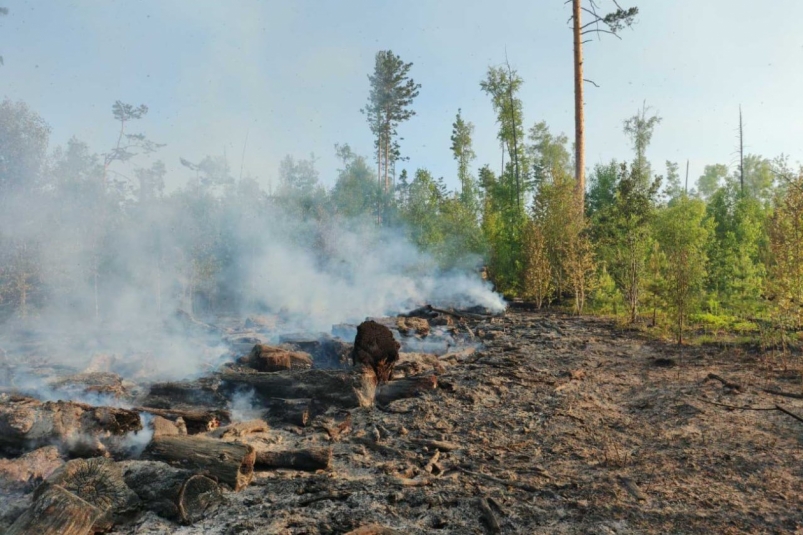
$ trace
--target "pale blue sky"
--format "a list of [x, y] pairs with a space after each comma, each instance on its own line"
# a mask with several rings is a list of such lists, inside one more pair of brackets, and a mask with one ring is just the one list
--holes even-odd
[[[266, 181], [275, 177], [279, 159], [288, 153], [301, 157], [315, 151], [324, 183], [332, 184], [337, 166], [332, 145], [348, 141], [356, 151], [370, 156], [373, 142], [360, 109], [365, 103], [375, 51], [388, 48], [414, 64], [412, 75], [423, 87], [414, 107], [419, 114], [401, 128], [403, 154], [411, 157], [405, 168], [426, 167], [455, 186], [449, 136], [457, 108], [476, 125], [476, 167], [488, 162], [496, 170], [500, 159], [492, 106], [478, 86], [489, 65], [509, 60], [526, 82], [522, 91], [527, 126], [544, 119], [554, 131], [572, 135], [573, 117], [571, 33], [567, 25], [569, 10], [563, 0], [429, 1], [351, 0], [257, 1], [123, 0], [0, 0], [12, 12], [0, 22], [0, 49], [6, 64], [0, 70], [0, 96], [25, 101], [53, 126], [53, 146], [75, 135], [100, 152], [112, 144], [116, 132], [109, 107], [116, 100], [147, 104], [152, 110], [138, 128], [166, 146], [160, 154], [175, 178], [187, 176], [178, 163], [179, 155], [192, 160], [226, 151], [237, 175], [245, 136], [249, 131], [244, 170]], [[587, 86], [587, 164], [631, 156], [621, 123], [645, 102], [663, 117], [648, 154], [659, 171], [665, 160], [690, 161], [692, 181], [710, 163], [734, 163], [739, 103], [744, 107], [747, 151], [771, 157], [785, 152], [795, 161], [803, 159], [803, 36], [798, 27], [803, 17], [802, 0], [630, 0], [642, 10], [636, 28], [624, 32], [622, 41], [609, 37], [586, 45], [586, 74], [602, 87]]]

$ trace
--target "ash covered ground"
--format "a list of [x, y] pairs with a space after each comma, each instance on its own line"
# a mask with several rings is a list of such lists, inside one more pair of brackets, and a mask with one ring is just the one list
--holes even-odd
[[[254, 534], [401, 533], [788, 533], [803, 529], [801, 472], [803, 424], [779, 410], [739, 410], [731, 407], [774, 408], [777, 403], [794, 414], [803, 415], [803, 400], [770, 394], [764, 390], [797, 392], [797, 380], [750, 353], [732, 348], [707, 347], [683, 349], [622, 330], [607, 320], [511, 309], [502, 316], [461, 318], [453, 328], [434, 328], [427, 338], [410, 333], [395, 372], [396, 377], [436, 375], [437, 387], [382, 405], [348, 409], [331, 407], [314, 416], [302, 426], [266, 417], [268, 428], [249, 434], [247, 441], [260, 447], [289, 450], [332, 448], [330, 468], [314, 471], [257, 468], [249, 485], [239, 492], [228, 492], [193, 525], [180, 525], [142, 509], [111, 528], [112, 533]], [[30, 504], [31, 486], [7, 494], [1, 525], [8, 525]], [[446, 337], [463, 342], [456, 347], [430, 345], [430, 353], [409, 351], [411, 345]], [[246, 399], [237, 409], [241, 418], [262, 414], [258, 401]]]

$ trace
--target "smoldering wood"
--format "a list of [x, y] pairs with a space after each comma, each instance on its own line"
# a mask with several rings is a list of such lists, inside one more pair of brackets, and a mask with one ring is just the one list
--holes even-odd
[[115, 438], [121, 437], [127, 433], [142, 430], [142, 425], [139, 415], [136, 411], [112, 407], [95, 407], [83, 403], [59, 401], [53, 402], [41, 402], [32, 398], [21, 396], [12, 396], [0, 401], [0, 449], [15, 452], [33, 449], [44, 444], [58, 443], [61, 448], [68, 453], [91, 455], [94, 449], [99, 455], [107, 447], [115, 444]]
[[132, 392], [132, 384], [124, 381], [119, 375], [109, 372], [83, 372], [81, 373], [55, 379], [48, 382], [49, 387], [60, 392], [73, 396], [87, 394], [107, 395], [116, 398], [126, 398], [131, 396]]
[[324, 369], [341, 368], [348, 366], [351, 351], [351, 345], [341, 340], [336, 339], [326, 333], [312, 334], [292, 333], [279, 336], [279, 342], [285, 347], [310, 354], [315, 367]]
[[86, 535], [94, 533], [93, 526], [103, 514], [99, 509], [72, 493], [57, 485], [50, 485], [42, 492], [32, 504], [6, 531], [6, 535]]
[[357, 334], [352, 352], [352, 362], [355, 366], [360, 365], [372, 368], [376, 376], [378, 383], [383, 383], [389, 380], [393, 373], [394, 364], [399, 360], [399, 351], [400, 345], [394, 338], [389, 328], [375, 321], [369, 320], [360, 324], [357, 329]]
[[263, 399], [280, 398], [288, 399], [309, 398], [322, 405], [343, 408], [367, 407], [373, 404], [376, 386], [376, 378], [371, 369], [359, 367], [348, 370], [310, 370], [264, 373], [244, 373], [232, 371], [224, 371], [220, 376], [223, 383], [222, 388], [227, 391], [234, 392], [243, 388], [253, 389], [255, 393]]
[[266, 409], [265, 414], [265, 419], [277, 419], [283, 422], [303, 427], [315, 416], [322, 411], [316, 405], [312, 399], [308, 398], [294, 399], [270, 398], [263, 401]]
[[394, 380], [383, 384], [378, 387], [376, 394], [376, 403], [383, 405], [387, 405], [396, 400], [414, 397], [419, 395], [423, 392], [435, 390], [437, 387], [437, 376], [433, 375], [418, 375]]
[[331, 468], [333, 449], [329, 447], [327, 448], [319, 448], [288, 450], [263, 450], [257, 449], [255, 465], [257, 469], [290, 469], [304, 471], [310, 471], [323, 470]]
[[269, 427], [267, 423], [262, 420], [255, 419], [247, 421], [234, 423], [228, 425], [214, 430], [209, 433], [210, 437], [224, 440], [229, 439], [241, 438], [253, 433], [265, 433], [269, 431]]
[[256, 344], [247, 356], [238, 359], [238, 363], [249, 367], [261, 372], [271, 372], [295, 369], [309, 369], [313, 367], [313, 360], [311, 354], [301, 351], [292, 351], [285, 348], [263, 344]]
[[396, 326], [401, 334], [410, 336], [415, 335], [426, 337], [430, 332], [430, 325], [428, 319], [412, 316], [414, 317], [407, 317], [401, 316], [396, 319]]
[[185, 381], [158, 383], [151, 384], [147, 395], [142, 400], [138, 401], [138, 405], [153, 408], [174, 410], [179, 408], [183, 410], [195, 410], [199, 407], [210, 409], [221, 409], [226, 407], [228, 400], [219, 391], [219, 385], [216, 377], [204, 377], [191, 381]]
[[201, 471], [227, 485], [235, 491], [244, 489], [252, 480], [255, 457], [255, 450], [251, 445], [235, 442], [227, 442], [200, 436], [162, 436], [153, 438], [143, 454], [144, 459], [164, 461], [176, 467]]
[[200, 520], [223, 501], [223, 492], [218, 483], [208, 476], [184, 469], [175, 468], [163, 462], [155, 461], [127, 461], [123, 467], [124, 482], [136, 493], [140, 500], [143, 508], [153, 511], [160, 516], [184, 524], [192, 524]]
[[206, 410], [165, 409], [152, 407], [143, 406], [132, 409], [140, 413], [144, 412], [171, 420], [182, 418], [188, 434], [196, 434], [209, 432], [217, 428], [221, 425], [225, 425], [231, 422], [231, 416], [229, 411], [220, 409]]

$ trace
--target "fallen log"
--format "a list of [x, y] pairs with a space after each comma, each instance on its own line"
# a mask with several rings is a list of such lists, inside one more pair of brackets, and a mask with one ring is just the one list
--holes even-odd
[[95, 455], [104, 453], [107, 447], [115, 444], [115, 440], [129, 432], [142, 430], [142, 425], [138, 412], [112, 407], [95, 407], [81, 403], [60, 401], [44, 403], [32, 398], [20, 396], [13, 396], [0, 403], [0, 449], [18, 452], [33, 449], [43, 445], [57, 443], [62, 450], [70, 454]]
[[71, 493], [93, 506], [101, 513], [95, 520], [93, 527], [93, 531], [105, 531], [111, 528], [115, 522], [115, 518], [135, 511], [139, 503], [138, 496], [124, 483], [122, 467], [110, 459], [102, 458], [71, 460], [52, 474], [37, 490], [34, 494], [34, 500], [38, 500], [38, 493], [46, 491], [47, 487], [57, 486]]
[[396, 326], [400, 333], [408, 336], [417, 335], [425, 338], [430, 332], [430, 326], [427, 319], [416, 317], [409, 317], [399, 316], [396, 321]]
[[383, 526], [379, 524], [368, 524], [346, 533], [345, 535], [402, 535], [403, 532]]
[[274, 451], [270, 450], [257, 450], [255, 466], [262, 469], [290, 469], [304, 471], [310, 471], [323, 470], [331, 468], [333, 450], [330, 446], [329, 448], [320, 448], [293, 450]]
[[146, 459], [163, 461], [178, 467], [202, 471], [221, 482], [227, 485], [236, 492], [244, 488], [252, 481], [255, 458], [255, 450], [251, 445], [234, 442], [227, 442], [199, 436], [162, 436], [153, 438], [143, 454]]
[[257, 344], [252, 349], [250, 353], [246, 356], [238, 359], [238, 363], [249, 367], [261, 372], [271, 372], [295, 369], [309, 369], [313, 367], [313, 361], [312, 356], [308, 353], [300, 351], [291, 351], [285, 348], [261, 344]]
[[15, 459], [0, 459], [0, 489], [10, 490], [15, 489], [23, 489], [42, 481], [64, 464], [57, 447], [53, 446], [46, 446], [25, 454]]
[[332, 406], [342, 408], [368, 407], [372, 405], [376, 387], [376, 380], [372, 370], [359, 367], [349, 370], [310, 370], [264, 373], [240, 373], [232, 371], [225, 371], [220, 375], [223, 389], [233, 392], [244, 387], [252, 388], [257, 395], [264, 399], [277, 398], [291, 399], [306, 398], [311, 399], [323, 406]]
[[196, 434], [209, 432], [217, 428], [221, 425], [227, 424], [232, 420], [229, 412], [225, 410], [195, 410], [165, 409], [150, 407], [134, 407], [134, 411], [147, 413], [169, 419], [173, 419], [182, 418], [188, 434]]
[[369, 320], [360, 324], [357, 329], [357, 334], [352, 352], [352, 362], [355, 367], [359, 364], [372, 368], [375, 373], [378, 383], [383, 383], [389, 380], [393, 373], [394, 364], [399, 360], [399, 352], [400, 344], [393, 338], [393, 334], [387, 327], [376, 322]]
[[266, 411], [265, 414], [266, 419], [275, 418], [284, 422], [303, 427], [318, 413], [312, 400], [308, 398], [295, 399], [272, 398], [265, 400]]
[[240, 438], [253, 433], [264, 433], [270, 431], [267, 423], [261, 420], [249, 420], [249, 421], [230, 424], [224, 427], [221, 427], [209, 433], [209, 436], [213, 438], [224, 439]]
[[187, 470], [175, 468], [165, 463], [156, 461], [130, 461], [124, 464], [124, 481], [138, 496], [144, 508], [153, 511], [160, 516], [184, 524], [192, 524], [200, 520], [212, 509], [223, 501], [223, 494], [219, 485], [210, 477]]
[[382, 405], [387, 405], [392, 402], [401, 399], [414, 397], [423, 392], [437, 389], [437, 376], [433, 375], [425, 375], [423, 376], [415, 376], [394, 380], [379, 386], [376, 393], [376, 402]]
[[46, 488], [23, 514], [5, 531], [6, 535], [87, 535], [93, 533], [93, 526], [103, 513], [97, 508], [68, 491], [56, 485], [51, 485]]
[[150, 385], [148, 395], [142, 400], [137, 403], [142, 406], [163, 409], [174, 409], [178, 408], [194, 410], [198, 407], [221, 408], [226, 406], [228, 400], [218, 392], [218, 383], [215, 377], [205, 377], [190, 381], [155, 383]]

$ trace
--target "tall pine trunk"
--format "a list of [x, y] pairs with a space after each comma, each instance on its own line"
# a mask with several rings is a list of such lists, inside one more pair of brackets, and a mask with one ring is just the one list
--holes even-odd
[[577, 200], [584, 207], [585, 183], [585, 173], [584, 118], [583, 95], [583, 67], [581, 25], [581, 0], [573, 0], [574, 67], [575, 113], [575, 152]]

